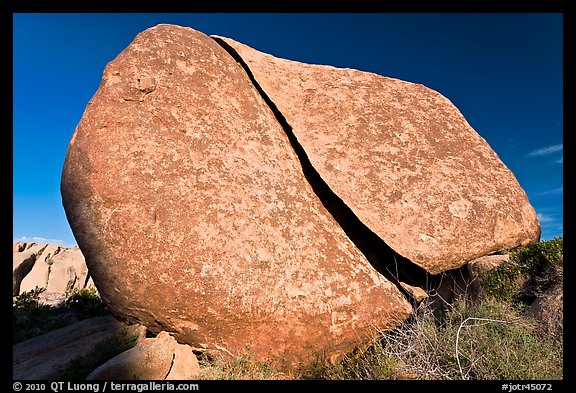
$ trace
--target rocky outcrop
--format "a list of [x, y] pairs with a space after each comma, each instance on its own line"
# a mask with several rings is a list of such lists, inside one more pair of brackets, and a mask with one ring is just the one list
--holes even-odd
[[510, 254], [503, 254], [501, 255], [497, 254], [495, 255], [487, 255], [476, 259], [471, 261], [467, 265], [467, 267], [472, 279], [480, 279], [482, 276], [487, 274], [502, 265], [510, 262]]
[[189, 28], [161, 25], [139, 34], [131, 45], [106, 67], [100, 88], [91, 101], [70, 142], [62, 177], [62, 194], [65, 211], [102, 298], [118, 316], [143, 323], [152, 331], [171, 330], [180, 342], [240, 356], [249, 345], [255, 360], [277, 359], [288, 364], [307, 361], [320, 354], [346, 350], [379, 329], [389, 329], [410, 315], [411, 308], [398, 289], [371, 266], [315, 195], [282, 128], [239, 64], [212, 39]]
[[27, 275], [23, 279], [21, 285], [20, 292], [25, 292], [34, 289], [36, 286], [40, 288], [46, 288], [48, 284], [49, 276], [53, 262], [52, 257], [61, 251], [64, 247], [59, 245], [51, 244], [46, 244], [44, 249], [41, 254], [36, 257], [33, 267]]
[[399, 270], [438, 274], [502, 248], [511, 248], [538, 240], [541, 231], [534, 210], [511, 172], [445, 97], [422, 86], [360, 71], [304, 64], [274, 58], [226, 38], [209, 37], [192, 29], [160, 24], [139, 34], [105, 69], [101, 84], [88, 106], [71, 139], [63, 169], [61, 191], [66, 214], [101, 296], [117, 316], [145, 324], [152, 332], [171, 331], [179, 342], [236, 356], [249, 350], [256, 361], [277, 360], [286, 367], [348, 350], [378, 330], [388, 330], [407, 318], [412, 310], [404, 295], [416, 301], [426, 298], [415, 281], [396, 276]]
[[239, 57], [256, 82], [283, 116], [314, 167], [332, 190], [354, 213], [362, 222], [396, 252], [433, 274], [460, 267], [469, 261], [497, 250], [516, 247], [538, 241], [540, 234], [540, 227], [534, 210], [512, 172], [506, 167], [484, 139], [475, 132], [455, 106], [446, 98], [437, 92], [421, 85], [356, 70], [306, 64], [274, 57], [227, 38], [215, 37]]
[[99, 344], [123, 332], [126, 327], [123, 323], [119, 322], [110, 316], [105, 316], [83, 320], [74, 324], [52, 331], [48, 333], [25, 341], [13, 346], [13, 380], [37, 380], [58, 379], [61, 374], [69, 368], [72, 361], [80, 362], [91, 357], [92, 353]]
[[13, 296], [18, 295], [21, 291], [22, 280], [28, 275], [33, 268], [37, 257], [46, 247], [46, 245], [34, 244], [29, 247], [22, 245], [14, 245], [13, 250], [19, 250], [15, 253], [13, 253]]
[[83, 254], [77, 246], [71, 249], [65, 249], [52, 258], [51, 271], [47, 286], [47, 292], [65, 292], [74, 288], [86, 288], [88, 279], [88, 271]]
[[199, 371], [199, 363], [190, 346], [179, 344], [168, 333], [163, 331], [154, 338], [144, 338], [135, 346], [111, 359], [96, 369], [85, 378], [88, 380], [182, 380], [189, 379]]
[[543, 333], [559, 341], [563, 341], [563, 280], [558, 283], [554, 284], [543, 293], [538, 296], [528, 308], [527, 313], [533, 317], [539, 322], [538, 329]]
[[24, 251], [27, 247], [28, 247], [33, 243], [21, 242], [16, 242], [14, 243], [13, 244], [13, 253], [16, 253]]
[[511, 263], [511, 258], [509, 254], [496, 254], [494, 255], [487, 255], [468, 262], [466, 266], [466, 270], [469, 275], [469, 279], [463, 286], [464, 290], [463, 293], [471, 299], [482, 299], [486, 294], [486, 280], [490, 275], [490, 274], [501, 266], [506, 265]]
[[22, 243], [14, 243], [13, 250], [13, 292], [14, 296], [31, 290], [37, 287], [46, 289], [46, 294], [63, 294], [72, 289], [79, 289], [87, 287], [89, 283], [89, 274], [83, 254], [78, 247], [68, 248], [60, 245], [50, 244]]

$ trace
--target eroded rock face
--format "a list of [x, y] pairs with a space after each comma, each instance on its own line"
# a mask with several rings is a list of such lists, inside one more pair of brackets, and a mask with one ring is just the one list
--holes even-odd
[[17, 242], [13, 243], [13, 253], [16, 253], [24, 251], [26, 249], [27, 243], [25, 242]]
[[43, 288], [47, 291], [40, 298], [45, 296], [52, 297], [57, 294], [65, 294], [68, 290], [85, 288], [91, 285], [94, 286], [93, 281], [89, 280], [89, 274], [82, 251], [77, 247], [70, 248], [56, 244], [16, 243], [13, 246], [13, 286], [14, 296], [37, 288]]
[[241, 67], [215, 40], [189, 28], [161, 24], [142, 33], [105, 69], [101, 85], [89, 104], [71, 140], [62, 175], [62, 197], [67, 216], [100, 294], [116, 315], [145, 324], [152, 331], [170, 330], [179, 342], [235, 355], [247, 351], [257, 360], [275, 359], [289, 365], [348, 349], [380, 329], [389, 329], [407, 318], [412, 309], [394, 285], [378, 274], [322, 205], [305, 178], [298, 159], [284, 131]]
[[46, 248], [47, 244], [33, 244], [29, 247], [13, 247], [13, 296], [17, 296], [21, 291], [20, 286], [21, 288], [22, 281], [30, 272], [33, 268], [38, 255]]
[[441, 94], [424, 86], [357, 70], [305, 64], [273, 57], [230, 39], [214, 36], [229, 45], [242, 58], [257, 82], [286, 119], [314, 167], [334, 192], [348, 205], [361, 221], [397, 252], [433, 274], [460, 267], [467, 262], [496, 250], [515, 247], [539, 240], [540, 228], [535, 212], [514, 176], [482, 137], [475, 132], [455, 106]]
[[42, 288], [46, 288], [48, 285], [49, 276], [51, 271], [50, 267], [52, 264], [52, 257], [59, 252], [63, 247], [53, 244], [47, 244], [41, 254], [37, 256], [33, 266], [29, 273], [23, 278], [20, 289], [20, 293], [32, 290], [36, 287]]
[[511, 259], [509, 254], [502, 255], [487, 255], [471, 261], [466, 266], [470, 279], [470, 284], [466, 286], [466, 291], [468, 296], [473, 299], [481, 298], [486, 295], [486, 287], [487, 283], [486, 280], [493, 271], [504, 265], [509, 264]]
[[51, 272], [47, 287], [47, 292], [59, 292], [64, 293], [75, 288], [86, 288], [88, 279], [88, 269], [83, 255], [78, 247], [68, 248], [63, 250], [52, 258]]
[[503, 255], [487, 255], [471, 261], [467, 264], [467, 268], [471, 275], [472, 279], [480, 279], [482, 276], [487, 274], [502, 265], [510, 262], [510, 254], [505, 254]]

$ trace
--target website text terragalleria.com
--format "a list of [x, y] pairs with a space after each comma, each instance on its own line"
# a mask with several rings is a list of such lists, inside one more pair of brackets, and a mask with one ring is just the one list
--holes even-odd
[[143, 381], [138, 383], [105, 381], [100, 383], [72, 382], [50, 382], [49, 389], [56, 393], [67, 391], [88, 391], [96, 393], [109, 391], [120, 392], [132, 392], [159, 391], [198, 391], [200, 386], [196, 383], [180, 382], [172, 382], [164, 381], [160, 382], [154, 381]]

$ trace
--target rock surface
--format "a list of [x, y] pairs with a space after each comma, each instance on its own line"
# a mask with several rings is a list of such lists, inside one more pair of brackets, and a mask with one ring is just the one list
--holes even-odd
[[13, 247], [13, 250], [18, 250], [15, 254], [13, 251], [13, 296], [17, 296], [21, 291], [20, 287], [23, 279], [28, 275], [33, 268], [37, 257], [44, 249], [47, 245], [34, 244], [29, 247], [21, 246]]
[[13, 253], [16, 253], [21, 252], [25, 250], [28, 243], [24, 242], [17, 242], [13, 243]]
[[87, 376], [86, 380], [139, 380], [190, 379], [199, 369], [199, 363], [191, 348], [186, 345], [178, 344], [168, 333], [163, 331], [158, 334], [156, 338], [142, 338], [136, 346], [116, 356], [100, 366]]
[[249, 345], [255, 360], [279, 360], [284, 366], [311, 360], [317, 355], [345, 351], [374, 333], [374, 329], [389, 329], [408, 317], [412, 309], [396, 287], [373, 268], [318, 199], [303, 174], [300, 163], [284, 131], [239, 64], [216, 41], [192, 29], [161, 24], [143, 32], [106, 67], [100, 87], [90, 102], [71, 140], [64, 165], [61, 188], [65, 212], [102, 298], [118, 316], [145, 324], [152, 331], [170, 330], [180, 342], [235, 355], [243, 354]]
[[502, 255], [497, 254], [493, 255], [487, 255], [471, 261], [466, 265], [466, 269], [469, 274], [469, 281], [465, 286], [467, 295], [472, 299], [482, 299], [486, 294], [486, 277], [493, 271], [503, 265], [510, 263], [511, 260], [510, 255], [506, 254]]
[[168, 380], [184, 380], [189, 379], [198, 373], [200, 369], [200, 366], [197, 358], [192, 349], [189, 345], [176, 343], [173, 347], [174, 355], [173, 362], [169, 372], [165, 379]]
[[20, 289], [20, 293], [32, 290], [37, 286], [40, 288], [46, 288], [48, 285], [49, 275], [51, 271], [52, 257], [59, 252], [64, 247], [54, 244], [47, 244], [41, 254], [37, 256], [33, 266], [29, 273], [23, 278]]
[[429, 295], [423, 288], [412, 286], [403, 282], [401, 282], [402, 287], [408, 292], [409, 292], [416, 303], [419, 304], [430, 296]]
[[533, 303], [528, 308], [527, 313], [537, 319], [539, 323], [538, 327], [540, 331], [558, 340], [563, 341], [563, 281], [552, 286], [544, 293], [537, 297]]
[[468, 272], [469, 270], [472, 279], [477, 279], [502, 265], [510, 262], [510, 255], [506, 254], [502, 255], [487, 255], [476, 259], [471, 261], [467, 264]]
[[90, 356], [98, 344], [122, 332], [127, 327], [122, 323], [109, 316], [87, 319], [28, 340], [13, 346], [13, 380], [39, 380], [56, 379], [69, 367], [71, 362], [76, 361], [80, 362]]
[[70, 248], [54, 244], [47, 244], [25, 243], [20, 242], [13, 245], [13, 292], [14, 296], [31, 290], [37, 287], [46, 289], [45, 294], [51, 295], [56, 294], [63, 294], [72, 289], [82, 289], [94, 283], [89, 280], [89, 274], [84, 257], [79, 247]]
[[65, 292], [75, 288], [85, 288], [88, 280], [88, 271], [84, 257], [78, 246], [70, 249], [65, 249], [52, 258], [53, 262], [51, 268], [51, 272], [47, 287], [47, 292]]
[[253, 75], [256, 81], [283, 115], [314, 167], [334, 192], [350, 207], [357, 217], [395, 251], [433, 274], [460, 267], [469, 261], [497, 250], [515, 247], [538, 241], [541, 230], [535, 212], [513, 174], [503, 163], [483, 138], [475, 132], [455, 106], [441, 94], [424, 86], [357, 70], [306, 64], [274, 57], [227, 38], [213, 36], [225, 42], [238, 53]]

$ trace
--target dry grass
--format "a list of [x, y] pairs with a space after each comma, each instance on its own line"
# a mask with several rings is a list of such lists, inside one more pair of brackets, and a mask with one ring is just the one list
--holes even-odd
[[414, 318], [393, 331], [376, 335], [374, 341], [356, 349], [335, 364], [325, 360], [319, 360], [300, 370], [287, 374], [276, 371], [267, 364], [253, 362], [248, 355], [234, 361], [218, 360], [204, 363], [200, 379], [307, 379], [342, 380], [394, 380], [403, 379], [450, 380], [563, 380], [563, 354], [561, 344], [540, 332], [537, 323], [518, 309], [511, 308], [509, 304], [489, 298], [473, 304], [461, 299], [452, 304], [441, 326], [437, 321], [428, 305], [421, 306]]
[[420, 310], [421, 314], [414, 322], [404, 325], [395, 331], [382, 336], [384, 353], [400, 360], [401, 365], [399, 369], [419, 379], [469, 380], [522, 379], [562, 379], [562, 347], [548, 337], [540, 335], [533, 320], [505, 304], [491, 299], [486, 299], [480, 303], [470, 304], [462, 300], [453, 304], [443, 325], [438, 326], [428, 309]]
[[210, 359], [204, 356], [200, 356], [200, 372], [194, 376], [195, 379], [204, 380], [275, 380], [294, 379], [291, 375], [279, 371], [273, 368], [270, 363], [263, 363], [255, 361], [251, 355], [247, 354], [235, 360], [229, 360], [223, 357], [219, 357]]

